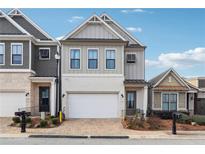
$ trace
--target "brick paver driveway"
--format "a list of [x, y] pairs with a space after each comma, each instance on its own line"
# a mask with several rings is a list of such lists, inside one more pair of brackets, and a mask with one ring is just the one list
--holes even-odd
[[[63, 122], [64, 123], [60, 126], [55, 128], [45, 128], [27, 129], [27, 133], [30, 134], [54, 134], [73, 135], [139, 135], [139, 131], [124, 129], [121, 123], [121, 119], [71, 119]], [[11, 118], [0, 118], [0, 134], [19, 134], [20, 132], [20, 128], [12, 127], [8, 125], [11, 123]], [[141, 135], [149, 133], [150, 132], [140, 132]]]

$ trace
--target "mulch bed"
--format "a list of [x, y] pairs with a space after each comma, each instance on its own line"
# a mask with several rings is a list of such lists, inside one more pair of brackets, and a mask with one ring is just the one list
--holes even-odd
[[[158, 118], [152, 118], [157, 122], [160, 127], [161, 128], [156, 129], [150, 128], [150, 124], [145, 121], [143, 125], [143, 127], [134, 127], [130, 128], [129, 125], [128, 121], [126, 120], [122, 121], [122, 124], [124, 128], [138, 130], [148, 131], [167, 130], [171, 130], [172, 128], [172, 120], [166, 120]], [[177, 123], [177, 130], [190, 131], [205, 131], [205, 125], [196, 125], [194, 126], [190, 124], [185, 124]]]

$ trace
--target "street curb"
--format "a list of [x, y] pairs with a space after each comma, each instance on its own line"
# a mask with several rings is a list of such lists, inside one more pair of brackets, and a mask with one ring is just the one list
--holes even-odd
[[90, 136], [91, 140], [92, 138], [95, 139], [129, 139], [129, 136]]
[[27, 137], [32, 138], [88, 138], [88, 136], [83, 136], [69, 135], [30, 135]]

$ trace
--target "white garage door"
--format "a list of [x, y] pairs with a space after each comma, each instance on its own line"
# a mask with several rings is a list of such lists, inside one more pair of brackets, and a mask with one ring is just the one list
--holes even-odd
[[67, 107], [66, 107], [68, 112], [67, 113], [66, 118], [118, 118], [118, 95], [116, 94], [69, 94], [68, 96]]
[[5, 92], [7, 93], [2, 92], [1, 94], [0, 92], [0, 117], [10, 117], [14, 116], [14, 112], [18, 111], [18, 108], [22, 108], [26, 106], [25, 95], [25, 93], [15, 92], [17, 93], [10, 92], [12, 93]]

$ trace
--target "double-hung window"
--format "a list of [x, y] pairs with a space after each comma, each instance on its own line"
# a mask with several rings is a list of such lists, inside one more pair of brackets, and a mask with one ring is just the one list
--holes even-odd
[[80, 69], [80, 49], [71, 49], [70, 52], [70, 68], [73, 69]]
[[11, 64], [15, 65], [19, 65], [23, 64], [23, 44], [19, 43], [12, 43], [11, 46], [11, 55], [12, 53], [11, 58]]
[[106, 49], [106, 69], [115, 69], [116, 65], [115, 63], [116, 63], [115, 57], [116, 55], [116, 51], [112, 49], [108, 49], [107, 51]]
[[5, 44], [4, 43], [0, 43], [0, 65], [3, 65], [5, 62]]
[[173, 93], [164, 93], [162, 96], [162, 110], [167, 111], [176, 111], [177, 109], [177, 94]]
[[88, 69], [97, 69], [98, 67], [98, 49], [88, 49]]

